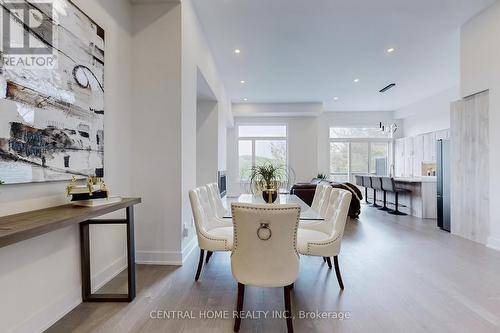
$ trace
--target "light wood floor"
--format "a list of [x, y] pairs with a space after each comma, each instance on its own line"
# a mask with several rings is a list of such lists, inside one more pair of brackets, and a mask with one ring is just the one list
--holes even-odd
[[[451, 235], [436, 228], [434, 220], [422, 220], [410, 217], [396, 217], [364, 206], [360, 220], [348, 222], [340, 262], [346, 290], [339, 292], [334, 270], [328, 270], [321, 258], [302, 257], [300, 275], [292, 295], [292, 304], [295, 314], [299, 311], [342, 311], [350, 313], [351, 318], [343, 321], [330, 319], [294, 320], [295, 332], [465, 332], [500, 332], [500, 253], [477, 244]], [[197, 252], [192, 255], [183, 267], [151, 266], [139, 265], [137, 273], [138, 293], [136, 300], [130, 304], [106, 304], [86, 303], [80, 305], [50, 328], [47, 332], [232, 332], [233, 319], [205, 320], [156, 320], [150, 319], [150, 311], [193, 310], [197, 317], [200, 310], [234, 310], [236, 298], [236, 285], [231, 275], [229, 254], [215, 253], [197, 284], [193, 281], [198, 257]], [[246, 294], [244, 310], [283, 310], [282, 290], [278, 289], [262, 289], [249, 287]], [[242, 321], [241, 332], [286, 332], [285, 321], [278, 319], [247, 319]], [[125, 276], [121, 274], [104, 288], [109, 290], [123, 287]]]

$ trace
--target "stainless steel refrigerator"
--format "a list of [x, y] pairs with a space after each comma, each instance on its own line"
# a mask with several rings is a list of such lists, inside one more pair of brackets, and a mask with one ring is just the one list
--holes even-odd
[[437, 140], [437, 163], [436, 167], [437, 183], [437, 203], [438, 227], [449, 232], [451, 231], [450, 204], [450, 140]]

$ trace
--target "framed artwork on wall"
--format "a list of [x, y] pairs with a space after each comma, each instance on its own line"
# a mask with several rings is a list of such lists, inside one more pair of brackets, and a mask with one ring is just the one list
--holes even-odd
[[78, 178], [103, 174], [104, 164], [104, 55], [105, 45], [104, 30], [69, 0], [52, 0], [26, 1], [0, 0], [2, 39], [0, 70], [0, 180], [7, 184], [68, 180], [74, 176]]

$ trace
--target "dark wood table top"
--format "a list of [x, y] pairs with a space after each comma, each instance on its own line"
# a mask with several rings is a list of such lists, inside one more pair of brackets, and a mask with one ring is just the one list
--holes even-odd
[[121, 202], [94, 207], [85, 207], [69, 204], [31, 211], [21, 213], [2, 217], [0, 217], [0, 248], [59, 229], [86, 221], [130, 206], [141, 203], [141, 198], [123, 198]]

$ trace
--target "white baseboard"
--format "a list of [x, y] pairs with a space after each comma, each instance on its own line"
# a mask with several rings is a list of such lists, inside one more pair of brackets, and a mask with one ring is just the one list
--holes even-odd
[[500, 251], [500, 239], [495, 238], [491, 237], [489, 237], [487, 243], [487, 247], [494, 249], [498, 251]]
[[[59, 298], [48, 304], [15, 328], [10, 332], [21, 333], [43, 332], [67, 314], [82, 302], [82, 290], [80, 286], [76, 289], [72, 290]], [[91, 289], [93, 293], [110, 281], [127, 267], [127, 257], [124, 256], [117, 259], [92, 277], [92, 283], [95, 287]]]
[[136, 263], [139, 264], [164, 265], [175, 265], [179, 266], [182, 265], [182, 252], [170, 251], [136, 251]]
[[[81, 291], [81, 287], [70, 291], [61, 297], [52, 301], [33, 315], [11, 330], [12, 333], [24, 333], [43, 332], [67, 314], [82, 302]], [[141, 264], [176, 265], [182, 265], [182, 261], [190, 255], [197, 246], [196, 236], [185, 248], [182, 252], [166, 251], [136, 251], [136, 263]], [[106, 267], [92, 277], [93, 285], [92, 291], [94, 292], [114, 278], [127, 267], [127, 260], [126, 256], [122, 256], [111, 263]]]
[[71, 291], [58, 299], [55, 300], [50, 303], [13, 329], [9, 332], [16, 333], [26, 333], [43, 332], [72, 310], [82, 302], [81, 289], [79, 288]]
[[120, 273], [127, 268], [127, 256], [124, 255], [116, 260], [96, 274], [91, 278], [93, 287], [92, 288], [92, 294], [110, 281]]
[[[81, 291], [81, 287], [80, 287], [69, 292], [48, 304], [11, 331], [13, 333], [24, 333], [43, 332], [72, 310], [82, 302]], [[117, 259], [92, 277], [92, 280], [95, 287], [91, 290], [94, 292], [114, 278], [127, 267], [127, 260], [126, 255]]]
[[198, 241], [197, 237], [193, 237], [190, 242], [186, 245], [182, 252], [182, 262], [185, 262], [189, 256], [193, 253], [193, 250], [197, 248], [198, 242]]
[[159, 265], [170, 265], [181, 266], [183, 262], [193, 251], [197, 246], [197, 237], [193, 237], [185, 247], [180, 251], [148, 251], [136, 250], [136, 264]]

